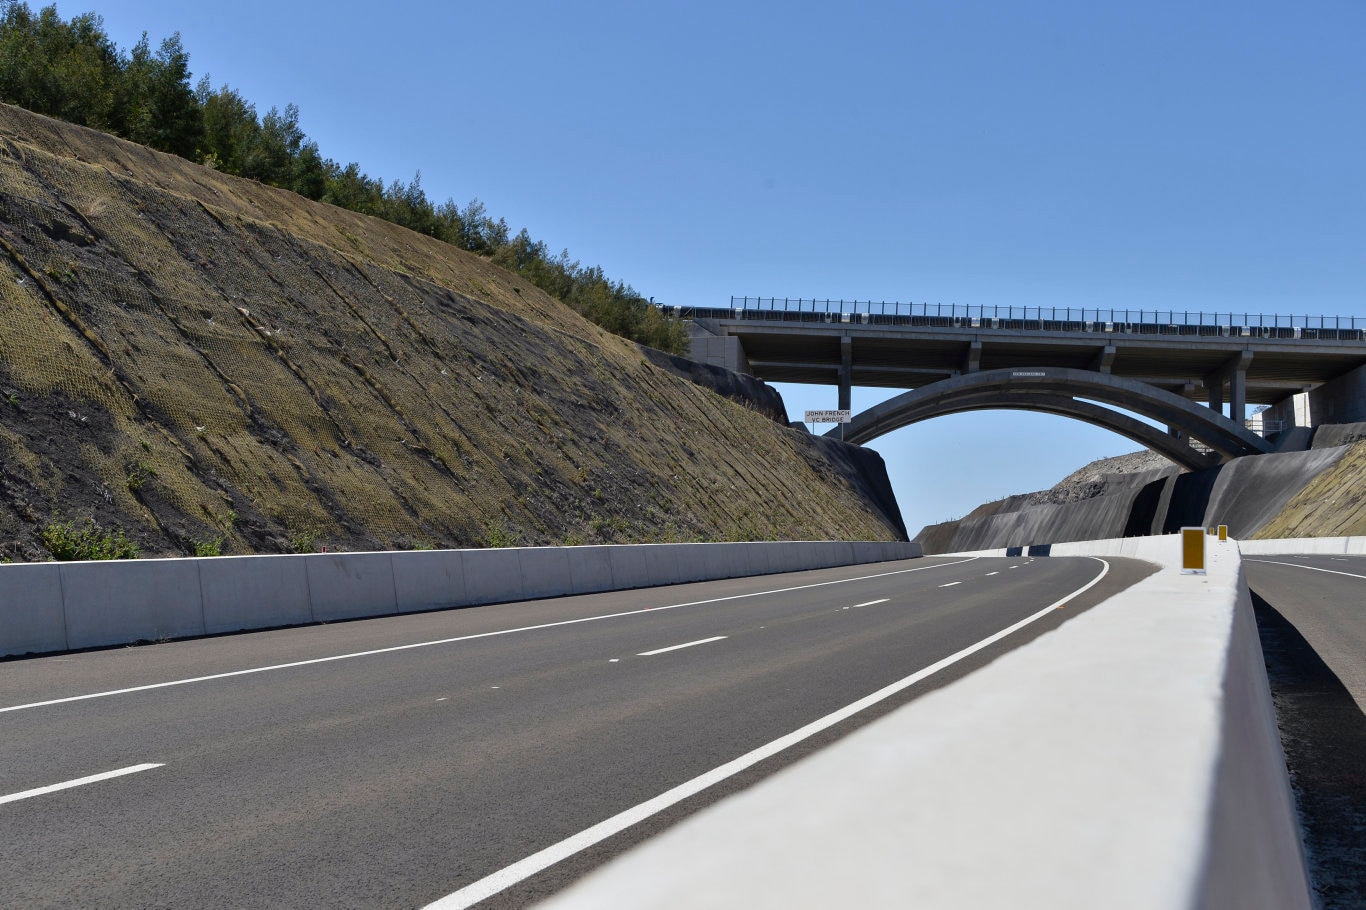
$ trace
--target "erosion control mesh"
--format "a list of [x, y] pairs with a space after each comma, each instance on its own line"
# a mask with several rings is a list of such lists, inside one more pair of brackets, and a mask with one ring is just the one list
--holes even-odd
[[849, 477], [796, 432], [647, 363], [633, 346], [607, 335], [525, 283], [478, 258], [395, 227], [8, 108], [0, 108], [0, 392], [0, 528], [13, 555], [32, 555], [34, 535], [59, 512], [127, 528], [152, 551], [186, 552], [198, 541], [222, 539], [224, 552], [277, 551], [327, 544], [343, 548], [725, 538], [888, 538], [894, 523], [857, 494]]

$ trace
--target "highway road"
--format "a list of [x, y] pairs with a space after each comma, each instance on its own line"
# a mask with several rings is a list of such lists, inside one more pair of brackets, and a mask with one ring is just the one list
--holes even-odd
[[1310, 872], [1319, 907], [1329, 910], [1366, 907], [1366, 733], [1366, 556], [1250, 556], [1243, 558], [1262, 642], [1284, 751], [1299, 811]]
[[0, 907], [419, 907], [444, 898], [442, 906], [523, 906], [555, 891], [648, 835], [1048, 630], [1150, 573], [1153, 566], [1130, 560], [930, 557], [918, 560], [475, 608], [0, 662]]
[[1309, 555], [1305, 556], [1250, 556], [1243, 558], [1250, 589], [1272, 606], [1293, 625], [1343, 683], [1362, 711], [1366, 711], [1366, 556]]

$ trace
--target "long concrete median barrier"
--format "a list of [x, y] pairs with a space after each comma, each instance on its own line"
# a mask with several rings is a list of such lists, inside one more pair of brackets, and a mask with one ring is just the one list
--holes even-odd
[[1245, 555], [1358, 555], [1366, 554], [1366, 537], [1358, 536], [1342, 537], [1292, 538], [1245, 540], [1239, 542], [1240, 551]]
[[902, 542], [811, 542], [664, 544], [161, 559], [73, 563], [0, 565], [0, 656], [31, 654], [428, 610], [868, 563], [921, 556], [919, 544]]
[[650, 908], [733, 907], [1135, 908], [1254, 908], [1294, 910], [1311, 906], [1304, 861], [1259, 644], [1236, 543], [1210, 540], [1208, 575], [1180, 573], [1178, 536], [1056, 545], [1053, 555], [1133, 556], [1160, 564], [1160, 572], [957, 682], [924, 696], [751, 788], [718, 803], [626, 854], [543, 906], [555, 910], [609, 906]]

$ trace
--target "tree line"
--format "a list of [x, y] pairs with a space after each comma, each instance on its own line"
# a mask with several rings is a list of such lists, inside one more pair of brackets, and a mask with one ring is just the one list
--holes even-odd
[[532, 238], [525, 229], [513, 236], [504, 218], [494, 220], [477, 198], [462, 207], [451, 200], [435, 205], [422, 189], [420, 171], [411, 182], [379, 180], [364, 173], [356, 162], [344, 165], [325, 157], [299, 126], [299, 108], [292, 103], [259, 116], [255, 105], [225, 84], [214, 88], [207, 75], [192, 85], [189, 57], [177, 32], [153, 50], [145, 32], [130, 52], [118, 48], [105, 32], [102, 17], [90, 12], [63, 21], [54, 4], [34, 13], [23, 0], [0, 0], [0, 100], [35, 112], [102, 131], [235, 175], [292, 191], [313, 200], [380, 218], [484, 256], [516, 273], [615, 334], [673, 353], [687, 353], [687, 334], [680, 321], [665, 316], [625, 282], [610, 280], [599, 266], [586, 266]]

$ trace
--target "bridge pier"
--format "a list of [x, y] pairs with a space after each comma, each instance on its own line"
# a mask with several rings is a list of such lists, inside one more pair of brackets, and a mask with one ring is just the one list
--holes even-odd
[[851, 410], [852, 368], [852, 338], [846, 335], [841, 338], [841, 361], [838, 380], [838, 403], [837, 407], [841, 410]]

